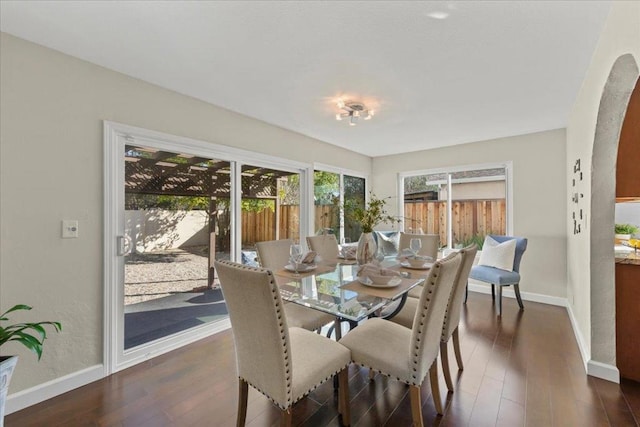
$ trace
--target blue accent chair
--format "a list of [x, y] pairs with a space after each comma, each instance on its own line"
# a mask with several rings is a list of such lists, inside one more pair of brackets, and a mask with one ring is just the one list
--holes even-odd
[[501, 316], [502, 308], [502, 287], [513, 285], [518, 304], [520, 309], [524, 309], [519, 288], [519, 284], [521, 277], [519, 271], [521, 259], [527, 247], [527, 238], [493, 235], [489, 236], [500, 243], [513, 239], [517, 239], [513, 268], [511, 272], [492, 267], [484, 266], [476, 266], [472, 267], [469, 278], [491, 284], [492, 293], [492, 297], [495, 302], [495, 286], [498, 286], [498, 316]]

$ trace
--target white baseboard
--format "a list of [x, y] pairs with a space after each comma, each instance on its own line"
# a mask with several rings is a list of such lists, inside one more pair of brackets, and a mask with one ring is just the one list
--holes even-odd
[[[557, 306], [566, 307], [568, 303], [567, 299], [562, 297], [556, 297], [547, 295], [520, 291], [522, 300], [542, 303]], [[491, 286], [484, 284], [474, 283], [470, 279], [468, 287], [470, 291], [486, 294], [491, 294]], [[515, 293], [510, 285], [507, 287], [503, 287], [503, 297], [514, 298], [515, 300]]]
[[620, 374], [618, 368], [615, 366], [591, 360], [587, 364], [587, 374], [592, 376], [616, 383], [620, 384]]
[[588, 373], [588, 363], [590, 359], [590, 349], [587, 344], [581, 331], [578, 326], [577, 321], [573, 312], [571, 305], [567, 304], [566, 308], [570, 319], [571, 324], [580, 352], [585, 370], [585, 373]]
[[30, 406], [98, 380], [104, 377], [104, 366], [100, 364], [64, 376], [12, 394], [8, 396], [5, 409], [7, 415]]

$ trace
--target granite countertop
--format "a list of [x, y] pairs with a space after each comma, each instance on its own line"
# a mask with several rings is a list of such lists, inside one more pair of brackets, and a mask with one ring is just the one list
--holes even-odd
[[615, 245], [615, 264], [629, 264], [636, 265], [640, 266], [640, 248], [636, 251], [632, 248], [627, 247], [622, 245]]

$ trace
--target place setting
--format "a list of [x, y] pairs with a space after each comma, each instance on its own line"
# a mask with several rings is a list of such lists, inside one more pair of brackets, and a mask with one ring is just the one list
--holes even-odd
[[321, 273], [332, 269], [330, 267], [316, 263], [317, 255], [316, 251], [305, 251], [300, 244], [292, 244], [290, 248], [290, 253], [289, 262], [278, 274], [290, 277], [298, 278], [304, 276]]
[[416, 238], [412, 238], [410, 241], [410, 247], [403, 249], [397, 258], [399, 262], [399, 270], [405, 269], [414, 270], [419, 270], [415, 273], [420, 274], [420, 271], [426, 272], [431, 269], [434, 263], [434, 259], [432, 257], [419, 255], [420, 250], [422, 247], [422, 243], [420, 239]]
[[400, 272], [390, 268], [384, 268], [377, 264], [372, 263], [363, 265], [360, 269], [355, 280], [341, 286], [340, 288], [379, 297], [389, 299], [394, 299], [401, 295], [416, 284], [415, 280], [403, 278], [403, 276]]

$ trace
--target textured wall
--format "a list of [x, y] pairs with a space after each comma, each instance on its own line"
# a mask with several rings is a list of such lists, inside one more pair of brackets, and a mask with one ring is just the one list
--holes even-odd
[[[371, 165], [370, 158], [229, 111], [114, 72], [2, 33], [0, 50], [1, 134], [0, 191], [2, 195], [0, 218], [1, 235], [0, 310], [20, 302], [35, 306], [31, 318], [61, 320], [65, 333], [50, 338], [40, 363], [17, 346], [7, 346], [3, 351], [20, 354], [21, 359], [11, 384], [11, 394], [103, 362], [103, 119], [304, 162], [316, 161], [369, 174]], [[75, 239], [60, 239], [61, 219], [79, 219], [79, 237]]]
[[[584, 205], [586, 219], [584, 232], [574, 236], [572, 232], [573, 224], [567, 223], [569, 229], [568, 248], [568, 290], [569, 302], [577, 321], [579, 332], [585, 341], [587, 356], [595, 361], [611, 365], [615, 365], [615, 319], [613, 261], [613, 250], [609, 245], [615, 195], [615, 164], [604, 161], [603, 156], [615, 160], [617, 149], [617, 140], [610, 137], [616, 133], [615, 129], [604, 132], [612, 123], [599, 114], [604, 88], [616, 61], [626, 55], [632, 57], [636, 63], [640, 63], [640, 2], [614, 2], [582, 86], [570, 114], [567, 130], [567, 180], [571, 181], [573, 174], [573, 161], [581, 159], [585, 183], [584, 192], [585, 196]], [[606, 146], [594, 147], [596, 128], [599, 119], [600, 131], [609, 138]], [[598, 175], [594, 181], [591, 175], [594, 164], [591, 156], [602, 161], [598, 167]], [[592, 197], [595, 193], [603, 199], [595, 204], [598, 211], [592, 211]], [[566, 198], [568, 204], [571, 196], [570, 190]], [[593, 254], [593, 246], [599, 252]]]
[[[513, 165], [513, 233], [530, 239], [521, 269], [522, 275], [521, 290], [541, 294], [558, 297], [566, 297], [566, 237], [565, 133], [563, 129], [537, 133], [399, 155], [375, 158], [373, 164], [373, 190], [379, 196], [391, 196], [397, 201], [397, 176], [400, 172], [512, 161]], [[392, 208], [397, 209], [395, 201]]]

